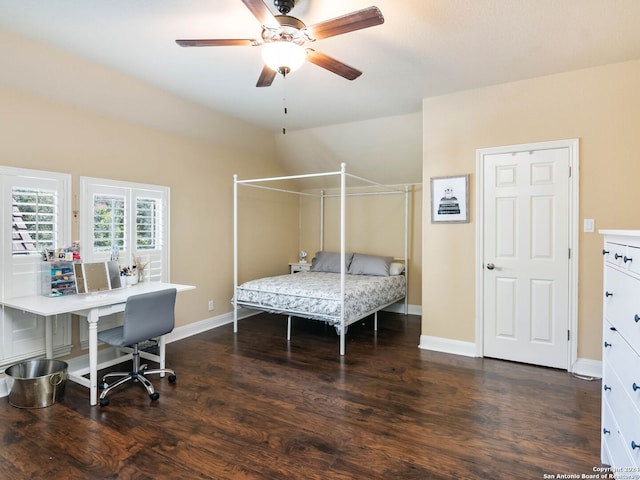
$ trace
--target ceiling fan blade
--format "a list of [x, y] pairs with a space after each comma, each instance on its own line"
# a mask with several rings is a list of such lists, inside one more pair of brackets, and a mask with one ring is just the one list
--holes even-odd
[[306, 30], [311, 38], [318, 40], [366, 28], [384, 23], [384, 18], [380, 10], [377, 7], [373, 6], [309, 26]]
[[261, 43], [254, 39], [180, 39], [175, 41], [179, 46], [186, 47], [197, 47], [220, 46], [255, 46]]
[[270, 68], [265, 65], [262, 70], [259, 77], [256, 87], [267, 87], [271, 85], [276, 76], [276, 72]]
[[331, 57], [327, 55], [312, 49], [307, 49], [307, 55], [306, 59], [310, 62], [316, 65], [328, 70], [349, 80], [353, 80], [359, 77], [362, 73], [362, 72]]
[[251, 12], [254, 16], [262, 25], [274, 28], [278, 28], [279, 24], [274, 16], [266, 5], [263, 0], [241, 0], [244, 4]]

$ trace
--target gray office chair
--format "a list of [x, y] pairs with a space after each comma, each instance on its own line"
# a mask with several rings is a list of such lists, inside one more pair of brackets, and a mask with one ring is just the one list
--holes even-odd
[[[103, 331], [98, 333], [98, 339], [103, 342], [116, 347], [133, 347], [133, 366], [131, 372], [113, 372], [105, 374], [100, 385], [103, 390], [98, 401], [102, 407], [110, 404], [107, 396], [113, 389], [129, 381], [138, 382], [144, 386], [152, 400], [157, 400], [159, 396], [146, 376], [152, 374], [169, 374], [168, 380], [173, 383], [176, 379], [175, 371], [168, 369], [147, 369], [147, 365], [140, 365], [139, 343], [154, 338], [164, 335], [172, 331], [175, 325], [175, 318], [174, 313], [176, 294], [176, 288], [130, 296], [127, 300], [125, 308], [123, 325]], [[107, 379], [113, 377], [120, 378], [112, 384], [107, 384]]]

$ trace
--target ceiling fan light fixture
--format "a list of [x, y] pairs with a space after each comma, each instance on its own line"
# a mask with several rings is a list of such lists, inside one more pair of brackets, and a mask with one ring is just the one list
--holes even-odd
[[262, 49], [262, 57], [264, 62], [268, 67], [277, 72], [285, 75], [298, 69], [304, 64], [306, 56], [306, 50], [300, 45], [287, 41], [275, 41], [264, 45]]

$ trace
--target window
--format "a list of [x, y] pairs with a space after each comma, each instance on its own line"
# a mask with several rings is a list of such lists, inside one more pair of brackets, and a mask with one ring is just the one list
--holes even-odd
[[162, 244], [162, 214], [160, 202], [156, 199], [152, 198], [137, 197], [136, 202], [136, 246], [138, 250], [145, 250], [161, 248]]
[[6, 298], [28, 295], [39, 293], [41, 253], [43, 249], [52, 249], [71, 246], [71, 175], [59, 173], [0, 166], [0, 192], [2, 199], [0, 211], [0, 218], [2, 222], [0, 245], [0, 294]]
[[81, 177], [80, 181], [81, 191], [80, 203], [83, 207], [80, 215], [81, 255], [85, 261], [105, 261], [117, 252], [119, 264], [131, 266], [137, 261], [145, 266], [145, 278], [152, 280], [169, 281], [168, 244], [168, 209], [169, 191], [168, 187]]
[[93, 200], [93, 224], [94, 228], [93, 243], [93, 250], [96, 252], [112, 252], [114, 249], [118, 251], [125, 250], [126, 227], [125, 218], [125, 196], [105, 195], [95, 194]]
[[54, 190], [44, 190], [35, 188], [13, 187], [12, 192], [12, 255], [38, 254], [44, 249], [55, 249], [58, 244], [58, 220], [58, 192]]

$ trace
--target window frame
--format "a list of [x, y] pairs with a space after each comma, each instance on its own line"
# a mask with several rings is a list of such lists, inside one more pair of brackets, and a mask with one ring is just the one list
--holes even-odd
[[[124, 196], [124, 233], [123, 248], [119, 250], [119, 264], [124, 265], [132, 265], [134, 256], [140, 256], [143, 260], [154, 257], [151, 270], [147, 274], [153, 280], [168, 282], [170, 277], [170, 264], [169, 260], [170, 242], [170, 188], [166, 186], [121, 181], [89, 177], [80, 177], [80, 250], [83, 261], [102, 261], [110, 259], [113, 250], [98, 251], [94, 250], [95, 229], [94, 217], [95, 213], [94, 195]], [[159, 235], [162, 243], [160, 248], [148, 249], [138, 249], [137, 238], [137, 198], [154, 199], [161, 207], [159, 225], [160, 231], [155, 233], [155, 238]]]

